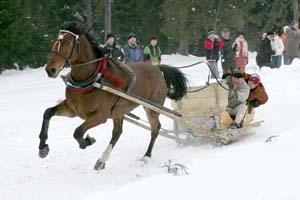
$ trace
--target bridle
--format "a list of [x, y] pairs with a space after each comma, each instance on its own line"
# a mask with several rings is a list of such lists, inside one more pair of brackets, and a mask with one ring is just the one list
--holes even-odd
[[[80, 54], [79, 41], [79, 35], [76, 34], [70, 31], [66, 30], [60, 30], [58, 36], [57, 40], [54, 44], [52, 49], [52, 53], [53, 53], [61, 57], [65, 60], [65, 62], [64, 67], [65, 65], [70, 66], [72, 66], [71, 62], [71, 58], [73, 54], [75, 46], [77, 47], [78, 55]], [[66, 34], [71, 34], [74, 38], [74, 40], [71, 52], [69, 56], [67, 56], [64, 54], [60, 52], [61, 44], [61, 40], [63, 40]], [[57, 45], [57, 51], [55, 48]]]
[[[64, 66], [68, 66], [72, 68], [74, 67], [78, 67], [93, 63], [103, 60], [105, 57], [95, 59], [84, 63], [76, 64], [72, 65], [71, 60], [71, 58], [73, 54], [75, 46], [76, 46], [78, 55], [80, 55], [80, 46], [79, 35], [72, 32], [68, 30], [60, 30], [59, 33], [58, 38], [54, 45], [53, 44], [52, 53], [53, 53], [61, 57], [65, 60], [65, 62]], [[74, 38], [74, 40], [71, 52], [69, 56], [67, 56], [60, 52], [61, 41], [64, 37], [67, 34], [71, 34]], [[56, 45], [57, 43], [57, 50], [54, 49]]]

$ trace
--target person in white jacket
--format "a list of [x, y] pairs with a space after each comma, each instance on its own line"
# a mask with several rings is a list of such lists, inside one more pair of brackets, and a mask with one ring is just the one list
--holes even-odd
[[283, 42], [279, 36], [278, 37], [278, 32], [274, 32], [274, 37], [271, 41], [271, 45], [272, 49], [275, 53], [272, 57], [273, 68], [279, 68], [281, 66], [282, 60], [282, 54], [284, 49], [284, 45]]

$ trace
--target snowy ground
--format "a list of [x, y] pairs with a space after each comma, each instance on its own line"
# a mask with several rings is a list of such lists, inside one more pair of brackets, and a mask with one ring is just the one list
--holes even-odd
[[[293, 200], [300, 199], [299, 187], [300, 183], [300, 163], [299, 159], [300, 149], [300, 124], [298, 120], [300, 95], [300, 61], [296, 60], [289, 66], [283, 66], [279, 69], [264, 68], [259, 71], [269, 96], [267, 104], [257, 109], [255, 120], [265, 120], [264, 124], [256, 130], [256, 135], [237, 143], [221, 147], [214, 147], [208, 145], [180, 147], [173, 141], [159, 137], [154, 148], [153, 157], [150, 164], [146, 165], [139, 161], [145, 152], [151, 135], [147, 131], [125, 122], [124, 131], [109, 160], [104, 171], [96, 172], [92, 168], [110, 140], [112, 124], [110, 121], [89, 131], [89, 134], [96, 138], [97, 142], [92, 146], [84, 150], [79, 149], [77, 143], [73, 138], [73, 131], [83, 121], [79, 119], [53, 118], [50, 125], [49, 138], [50, 153], [46, 159], [38, 158], [38, 136], [40, 129], [44, 110], [48, 107], [55, 105], [58, 100], [64, 98], [64, 85], [61, 80], [48, 78], [43, 68], [21, 71], [5, 71], [0, 77], [0, 133], [2, 138], [0, 142], [0, 200], [17, 200], [21, 199], [36, 200], [61, 200], [70, 199], [74, 200], [91, 199], [141, 199], [145, 200], [156, 199], [163, 199], [248, 200]], [[203, 85], [207, 78], [207, 68], [203, 65], [199, 65], [193, 68], [183, 70], [191, 81], [191, 85]], [[187, 57], [175, 55], [165, 55], [162, 60], [166, 63], [178, 66], [191, 64], [202, 59], [197, 57]], [[166, 168], [161, 167], [170, 159], [175, 163], [180, 163], [188, 167], [189, 175], [177, 176], [166, 173]], [[248, 66], [247, 70], [252, 72], [257, 70], [253, 57]], [[161, 120], [164, 127], [172, 127], [172, 122], [162, 116]], [[270, 136], [278, 136], [271, 142], [264, 142]], [[134, 112], [139, 115], [143, 115], [142, 109], [138, 108]], [[168, 100], [166, 107], [170, 104]]]

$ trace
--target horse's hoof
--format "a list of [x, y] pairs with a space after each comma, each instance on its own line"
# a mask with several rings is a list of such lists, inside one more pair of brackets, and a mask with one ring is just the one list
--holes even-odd
[[91, 145], [95, 143], [96, 141], [97, 140], [93, 138], [88, 135], [87, 134], [86, 138], [78, 140], [79, 144], [79, 146], [81, 149], [85, 149], [86, 147]]
[[84, 143], [80, 143], [79, 145], [80, 149], [84, 149], [88, 146]]
[[90, 145], [91, 145], [95, 143], [96, 141], [96, 139], [92, 137], [91, 138], [88, 134], [85, 139], [89, 146]]
[[98, 171], [101, 170], [105, 169], [105, 162], [103, 162], [99, 159], [98, 159], [94, 167], [94, 170]]
[[149, 164], [151, 161], [151, 157], [145, 156], [140, 160], [144, 163], [147, 164]]
[[39, 157], [41, 158], [45, 158], [48, 154], [50, 150], [48, 145], [47, 144], [44, 148], [39, 150]]

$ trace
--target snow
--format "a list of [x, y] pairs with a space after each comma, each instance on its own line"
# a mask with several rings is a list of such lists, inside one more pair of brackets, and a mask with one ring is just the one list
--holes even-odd
[[[255, 121], [264, 119], [262, 126], [255, 129], [256, 134], [244, 140], [227, 146], [217, 147], [208, 144], [196, 146], [179, 147], [174, 141], [162, 137], [158, 138], [153, 151], [153, 155], [150, 164], [145, 164], [140, 161], [146, 150], [150, 137], [149, 132], [126, 122], [124, 124], [123, 133], [103, 171], [95, 172], [93, 166], [107, 146], [111, 136], [112, 120], [89, 131], [89, 135], [96, 138], [97, 142], [92, 146], [84, 150], [79, 149], [77, 142], [73, 138], [73, 130], [83, 122], [78, 117], [74, 119], [55, 117], [50, 122], [48, 143], [50, 148], [50, 154], [44, 159], [39, 159], [38, 154], [39, 134], [44, 110], [64, 98], [64, 85], [61, 80], [48, 78], [43, 68], [20, 71], [9, 70], [4, 72], [0, 77], [0, 125], [2, 138], [0, 142], [0, 188], [1, 200], [17, 200], [24, 199], [28, 200], [103, 199], [167, 199], [244, 200], [293, 200], [300, 199], [299, 187], [300, 183], [300, 165], [299, 158], [300, 148], [298, 144], [300, 125], [298, 118], [300, 94], [300, 60], [295, 60], [290, 66], [283, 66], [279, 69], [262, 68], [260, 71], [255, 64], [255, 54], [252, 54], [247, 70], [251, 73], [256, 72], [260, 74], [269, 96], [267, 104], [256, 109]], [[203, 85], [207, 80], [208, 69], [203, 63], [192, 68], [182, 69], [190, 80], [190, 85]], [[163, 62], [176, 66], [188, 65], [204, 59], [194, 56], [164, 55]], [[167, 173], [166, 168], [162, 167], [170, 159], [174, 163], [179, 163], [188, 167], [189, 175], [175, 176]], [[166, 128], [172, 127], [172, 121], [161, 116], [162, 126]], [[143, 110], [139, 107], [133, 112], [144, 118]], [[275, 136], [271, 142], [265, 142], [269, 136]], [[169, 107], [170, 103], [168, 100], [165, 105]], [[63, 70], [64, 75], [69, 70]]]

